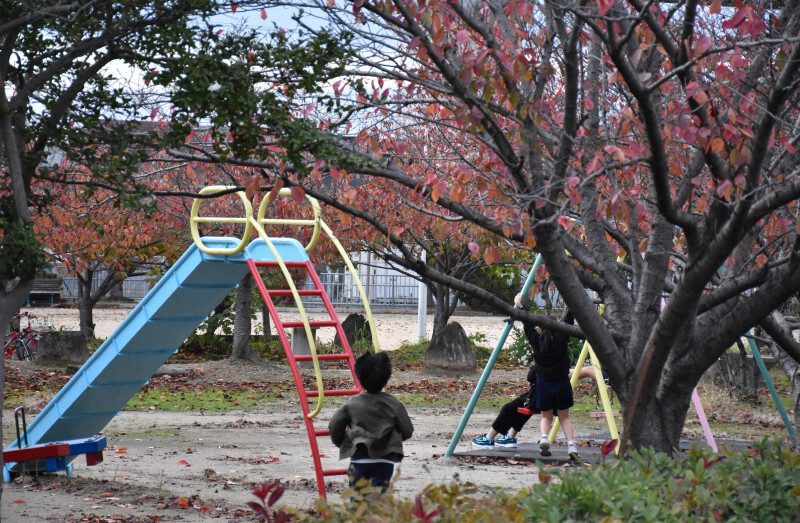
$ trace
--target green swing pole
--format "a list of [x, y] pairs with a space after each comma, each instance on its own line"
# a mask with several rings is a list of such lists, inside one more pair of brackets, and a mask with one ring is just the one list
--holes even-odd
[[[509, 320], [506, 325], [492, 353], [489, 358], [473, 394], [462, 418], [454, 434], [450, 444], [444, 455], [451, 458], [460, 439], [464, 429], [479, 398], [483, 388], [500, 353], [513, 326], [513, 320]], [[532, 268], [529, 273], [521, 291], [523, 296], [527, 294], [535, 279], [535, 273], [542, 260], [540, 253], [536, 258]]]
[[792, 440], [793, 445], [797, 446], [797, 437], [795, 432], [773, 383], [766, 368], [765, 364], [758, 348], [754, 340], [748, 337], [748, 341], [754, 358], [768, 387], [774, 402], [778, 409], [782, 419]]
[[[779, 411], [780, 415], [794, 445], [797, 445], [797, 438], [794, 430], [777, 392], [771, 379], [755, 342], [752, 338], [748, 337], [748, 341], [754, 358], [765, 381], [769, 389], [774, 402]], [[722, 273], [722, 266], [716, 271], [720, 276]]]

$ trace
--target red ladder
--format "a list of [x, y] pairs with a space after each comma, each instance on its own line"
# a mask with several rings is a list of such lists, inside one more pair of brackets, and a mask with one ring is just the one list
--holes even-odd
[[[273, 297], [292, 296], [292, 291], [267, 289], [258, 268], [279, 268], [279, 263], [275, 261], [256, 261], [248, 258], [247, 264], [263, 297], [284, 349], [297, 389], [308, 435], [315, 468], [318, 491], [321, 497], [326, 498], [325, 476], [346, 475], [348, 469], [323, 469], [317, 438], [330, 435], [328, 428], [314, 429], [314, 418], [309, 417], [310, 412], [309, 399], [319, 397], [319, 391], [315, 389], [306, 389], [297, 362], [313, 361], [312, 355], [294, 355], [285, 328], [304, 327], [303, 321], [281, 321], [273, 301]], [[347, 361], [355, 387], [348, 389], [323, 390], [324, 397], [351, 396], [364, 391], [356, 377], [354, 369], [354, 359], [349, 343], [328, 296], [311, 261], [302, 262], [282, 262], [288, 268], [305, 268], [314, 285], [314, 289], [296, 290], [300, 296], [320, 296], [330, 320], [308, 322], [310, 327], [334, 327], [342, 346], [343, 353], [317, 355], [318, 361]]]

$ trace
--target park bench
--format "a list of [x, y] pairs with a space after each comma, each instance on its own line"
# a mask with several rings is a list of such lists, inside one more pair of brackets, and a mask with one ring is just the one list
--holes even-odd
[[42, 295], [49, 296], [51, 307], [55, 302], [55, 298], [60, 295], [61, 287], [61, 283], [59, 279], [55, 278], [37, 278], [34, 282], [33, 286], [29, 294], [27, 301], [28, 306], [30, 306], [31, 300], [31, 296]]

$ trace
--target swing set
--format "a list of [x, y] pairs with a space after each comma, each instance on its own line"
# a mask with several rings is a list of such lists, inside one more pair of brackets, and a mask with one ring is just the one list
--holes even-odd
[[[594, 372], [594, 377], [597, 390], [603, 408], [602, 412], [590, 413], [592, 417], [605, 417], [612, 440], [616, 440], [615, 453], [619, 453], [620, 438], [614, 417], [615, 413], [612, 408], [608, 386], [603, 378], [602, 368], [590, 344], [586, 341], [576, 362], [574, 371], [570, 381], [574, 391], [580, 374], [579, 369], [583, 368], [585, 361], [589, 356]], [[460, 422], [444, 455], [448, 457], [452, 456], [485, 385], [513, 326], [513, 321], [508, 321], [496, 345], [489, 358]], [[703, 429], [708, 445], [715, 452], [719, 452], [717, 447], [696, 388], [692, 394], [692, 401]], [[527, 294], [535, 280], [535, 272], [542, 262], [542, 256], [538, 254], [521, 291], [523, 295]], [[552, 444], [560, 427], [559, 420], [555, 418], [547, 440]], [[532, 410], [523, 408], [518, 411], [523, 414], [532, 414]], [[795, 437], [790, 424], [786, 423], [793, 441]], [[779, 409], [783, 412], [781, 402], [776, 399]], [[765, 373], [765, 380], [771, 385], [769, 377]], [[599, 312], [602, 314], [602, 304]], [[762, 374], [767, 371], [764, 367]], [[769, 389], [774, 391], [774, 386]]]

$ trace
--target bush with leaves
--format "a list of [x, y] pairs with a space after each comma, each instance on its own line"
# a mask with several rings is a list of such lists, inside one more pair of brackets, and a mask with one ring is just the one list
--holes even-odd
[[[383, 495], [368, 492], [362, 496], [342, 496], [347, 500], [339, 504], [320, 500], [315, 514], [297, 514], [298, 521], [342, 522], [347, 521], [387, 522], [417, 522], [421, 521], [452, 522], [530, 521], [545, 522], [583, 521], [797, 521], [800, 510], [800, 454], [793, 451], [778, 438], [754, 444], [751, 450], [739, 453], [723, 451], [719, 454], [697, 448], [676, 457], [649, 449], [631, 453], [623, 459], [607, 457], [606, 462], [591, 468], [569, 469], [539, 468], [539, 483], [512, 494], [499, 490], [487, 496], [478, 495], [481, 488], [468, 482], [429, 486], [412, 499], [402, 499], [389, 492]], [[610, 441], [603, 450], [610, 455], [614, 446]], [[514, 482], [525, 481], [521, 475]]]
[[625, 459], [614, 459], [586, 474], [561, 474], [558, 485], [546, 480], [531, 488], [531, 496], [521, 502], [526, 520], [543, 521], [579, 521], [597, 519], [601, 516], [623, 521], [796, 521], [800, 502], [800, 454], [781, 444], [780, 439], [765, 440], [746, 452], [713, 454], [707, 449], [693, 448], [687, 455], [676, 458], [648, 449], [628, 455]]
[[[512, 329], [510, 336], [511, 341], [506, 346], [504, 350], [509, 361], [521, 365], [533, 365], [533, 350], [523, 330], [515, 325]], [[583, 348], [584, 340], [576, 338], [570, 338], [568, 344], [568, 352], [570, 360], [570, 364], [574, 365]]]
[[260, 486], [253, 488], [253, 494], [258, 498], [258, 502], [251, 501], [247, 503], [248, 507], [256, 514], [268, 522], [277, 523], [284, 523], [292, 520], [293, 516], [281, 509], [273, 509], [274, 506], [282, 496], [285, 490], [285, 485], [280, 484], [279, 479], [272, 482], [265, 482]]

